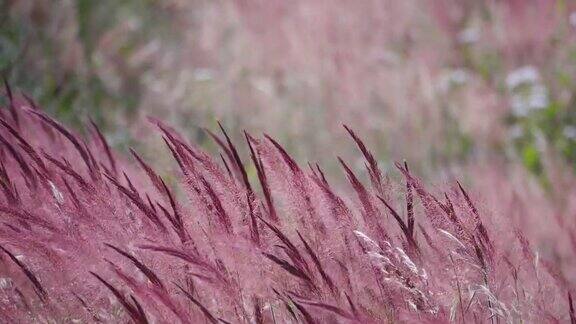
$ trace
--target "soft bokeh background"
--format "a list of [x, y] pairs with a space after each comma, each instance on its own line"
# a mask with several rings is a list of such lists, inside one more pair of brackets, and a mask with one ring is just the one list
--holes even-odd
[[[258, 136], [264, 131], [277, 139], [299, 162], [316, 161], [322, 165], [330, 181], [339, 191], [351, 190], [335, 157], [340, 154], [365, 181], [364, 160], [341, 124], [347, 124], [363, 138], [389, 176], [401, 179], [392, 162], [407, 160], [413, 174], [421, 176], [439, 198], [443, 193], [437, 188], [454, 188], [456, 178], [463, 183], [492, 229], [520, 228], [542, 261], [557, 265], [569, 282], [575, 282], [576, 205], [576, 0], [59, 0], [0, 0], [0, 71], [14, 87], [30, 95], [48, 113], [80, 133], [90, 117], [100, 125], [121, 159], [131, 159], [127, 148], [134, 147], [171, 185], [175, 180], [171, 158], [159, 136], [147, 121], [148, 115], [162, 119], [210, 152], [218, 150], [202, 128], [216, 130], [219, 119], [231, 133], [235, 143], [243, 142], [242, 129]], [[404, 181], [392, 182], [397, 201], [403, 201]], [[250, 178], [257, 183], [255, 167], [247, 166]], [[241, 153], [248, 162], [244, 145]], [[0, 98], [3, 107], [7, 98]]]
[[[215, 150], [201, 127], [215, 129], [218, 119], [241, 141], [241, 130], [270, 133], [301, 161], [320, 161], [332, 174], [338, 167], [334, 155], [340, 154], [352, 161], [358, 154], [341, 125], [345, 123], [358, 131], [379, 158], [384, 169], [405, 158], [420, 175], [435, 181], [456, 175], [500, 194], [506, 186], [494, 179], [522, 179], [548, 199], [567, 198], [576, 160], [576, 1], [566, 0], [365, 0], [359, 1], [335, 0], [64, 0], [58, 1], [0, 0], [0, 68], [13, 86], [33, 96], [41, 106], [62, 121], [80, 130], [89, 116], [102, 126], [114, 146], [123, 151], [130, 145], [162, 164], [159, 136], [152, 136], [145, 117], [160, 116], [209, 150]], [[526, 184], [516, 185], [521, 194], [529, 191]]]

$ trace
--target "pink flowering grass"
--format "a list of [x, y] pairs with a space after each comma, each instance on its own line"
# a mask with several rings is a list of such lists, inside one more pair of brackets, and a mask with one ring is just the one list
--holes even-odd
[[219, 132], [207, 131], [221, 149], [221, 156], [212, 157], [160, 121], [150, 120], [179, 168], [175, 174], [157, 171], [133, 149], [133, 163], [112, 151], [94, 122], [87, 127], [88, 137], [81, 137], [40, 111], [30, 99], [17, 97], [8, 91], [9, 108], [0, 110], [0, 316], [3, 322], [51, 322], [224, 323], [377, 323], [410, 322], [505, 323], [576, 322], [570, 292], [571, 284], [554, 261], [540, 259], [522, 229], [508, 223], [505, 215], [491, 214], [476, 206], [475, 199], [458, 181], [440, 191], [428, 189], [406, 164], [396, 164], [399, 181], [394, 181], [381, 171], [375, 158], [352, 128], [344, 127], [364, 158], [369, 184], [344, 159], [338, 158], [351, 187], [338, 189], [331, 185], [319, 164], [299, 165], [273, 137], [245, 134], [245, 147], [251, 161], [243, 160], [238, 148], [222, 126]]

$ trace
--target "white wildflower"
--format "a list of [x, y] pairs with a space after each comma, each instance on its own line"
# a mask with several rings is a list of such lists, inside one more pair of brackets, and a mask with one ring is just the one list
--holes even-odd
[[506, 84], [509, 90], [512, 90], [522, 85], [527, 84], [532, 84], [536, 83], [540, 81], [540, 76], [538, 70], [534, 67], [529, 65], [517, 69], [509, 73], [506, 78]]
[[463, 69], [452, 69], [441, 74], [439, 82], [439, 90], [445, 93], [454, 88], [465, 84], [469, 79], [469, 75], [467, 71]]
[[506, 79], [506, 85], [511, 95], [511, 106], [513, 114], [517, 116], [526, 116], [532, 111], [545, 108], [549, 105], [549, 95], [548, 90], [542, 82], [538, 70], [532, 66], [524, 66], [509, 73]]
[[532, 86], [528, 88], [524, 91], [518, 91], [514, 92], [512, 96], [511, 101], [512, 112], [517, 116], [525, 116], [532, 111], [546, 108], [549, 104], [549, 100], [548, 91], [546, 87], [542, 85], [538, 84]]
[[468, 27], [460, 32], [457, 36], [457, 41], [462, 44], [470, 44], [474, 43], [478, 41], [480, 37], [480, 32], [479, 28], [475, 27]]

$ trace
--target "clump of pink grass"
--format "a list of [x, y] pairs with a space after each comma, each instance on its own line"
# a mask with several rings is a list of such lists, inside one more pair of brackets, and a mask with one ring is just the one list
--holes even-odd
[[370, 184], [366, 185], [345, 160], [338, 158], [351, 187], [349, 192], [332, 187], [319, 164], [299, 165], [271, 136], [256, 137], [245, 132], [245, 144], [251, 161], [243, 161], [237, 147], [222, 126], [219, 134], [207, 131], [223, 152], [216, 159], [192, 144], [167, 125], [155, 119], [151, 121], [178, 166], [177, 185], [172, 185], [133, 150], [134, 163], [115, 155], [94, 122], [88, 126], [90, 137], [81, 138], [48, 116], [28, 98], [16, 96], [8, 89], [9, 108], [0, 110], [0, 315], [7, 322], [257, 323], [381, 323], [404, 322], [508, 323], [575, 322], [569, 281], [552, 261], [542, 261], [520, 229], [506, 224], [505, 215], [484, 214], [461, 184], [455, 183], [439, 196], [428, 190], [405, 163], [395, 165], [403, 180], [396, 184], [381, 171], [374, 156], [352, 129], [345, 127], [364, 158]]

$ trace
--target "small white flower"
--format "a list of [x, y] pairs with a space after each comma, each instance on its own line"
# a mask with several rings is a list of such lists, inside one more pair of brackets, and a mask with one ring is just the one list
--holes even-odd
[[463, 69], [454, 69], [444, 72], [440, 77], [439, 88], [442, 92], [446, 92], [455, 87], [463, 85], [469, 80], [469, 75], [467, 71]]
[[524, 66], [509, 73], [506, 79], [506, 83], [508, 90], [511, 94], [511, 103], [512, 113], [517, 116], [526, 116], [532, 111], [546, 108], [549, 104], [549, 98], [548, 89], [542, 83], [538, 70], [532, 66]]
[[478, 28], [474, 27], [468, 27], [460, 32], [457, 36], [457, 40], [459, 43], [466, 44], [470, 44], [474, 43], [478, 41], [480, 37], [480, 31]]
[[512, 111], [514, 115], [519, 116], [526, 116], [532, 111], [546, 108], [549, 104], [548, 90], [544, 86], [540, 85], [535, 85], [523, 93], [516, 93], [512, 95], [511, 101]]
[[529, 65], [517, 69], [509, 73], [506, 78], [506, 84], [509, 90], [513, 90], [519, 86], [525, 84], [533, 84], [539, 82], [540, 78], [539, 71], [534, 67]]

